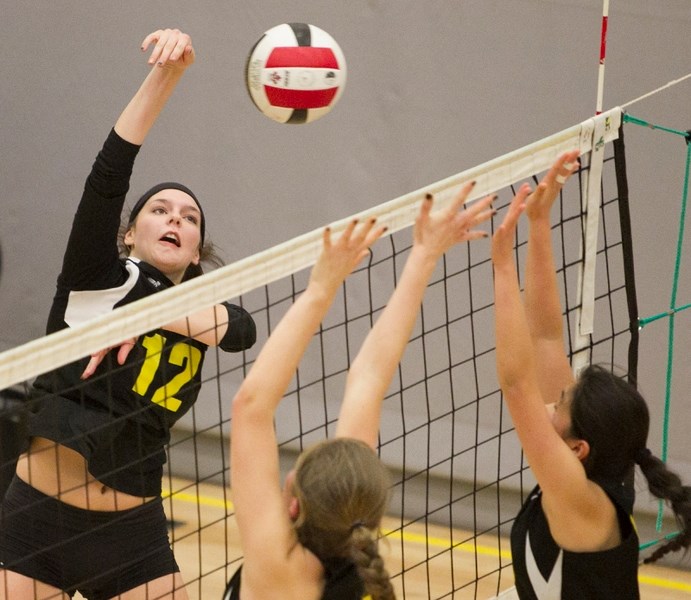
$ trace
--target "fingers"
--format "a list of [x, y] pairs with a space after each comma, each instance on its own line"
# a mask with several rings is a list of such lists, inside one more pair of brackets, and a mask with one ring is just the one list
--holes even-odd
[[368, 239], [369, 235], [373, 229], [377, 218], [373, 217], [368, 219], [359, 226], [355, 231], [353, 238], [356, 243], [362, 243]]
[[386, 231], [388, 230], [388, 226], [380, 225], [382, 226], [373, 227], [369, 232], [365, 241], [367, 248], [371, 247], [379, 238], [383, 236]]
[[118, 351], [117, 357], [117, 361], [119, 365], [123, 365], [125, 362], [131, 351], [134, 347], [136, 343], [136, 338], [133, 338], [122, 343]]
[[[89, 362], [80, 377], [83, 380], [87, 379], [94, 374], [100, 364], [111, 349], [111, 347], [92, 354]], [[117, 361], [119, 365], [123, 365], [125, 362], [131, 351], [136, 344], [137, 338], [135, 337], [121, 343], [117, 355]]]
[[553, 164], [547, 173], [540, 182], [533, 194], [528, 197], [527, 202], [527, 214], [531, 222], [543, 219], [548, 219], [552, 205], [558, 196], [560, 191], [572, 174], [577, 171], [580, 165], [578, 161], [579, 151], [574, 150], [562, 154]]
[[427, 193], [420, 207], [419, 216], [418, 214], [418, 219], [422, 220], [426, 220], [431, 212], [434, 202], [432, 193]]
[[[465, 232], [489, 220], [497, 212], [492, 209], [492, 203], [497, 199], [497, 195], [491, 194], [481, 199], [464, 209], [464, 205], [470, 192], [475, 185], [474, 181], [463, 185], [461, 189], [447, 210], [439, 212], [437, 221], [445, 221], [450, 225]], [[430, 215], [433, 205], [433, 198], [431, 194], [427, 194], [421, 206], [417, 222], [420, 227], [430, 222]]]
[[490, 195], [478, 201], [468, 209], [459, 213], [458, 220], [460, 228], [463, 231], [461, 241], [472, 241], [478, 239], [490, 237], [488, 232], [475, 230], [476, 227], [489, 220], [496, 214], [496, 210], [491, 205], [497, 197], [496, 195]]
[[[476, 181], [472, 180], [463, 184], [454, 198], [446, 210], [446, 216], [451, 217], [457, 215], [467, 200], [470, 193], [476, 184]], [[420, 208], [418, 219], [422, 221], [426, 221], [431, 213], [434, 202], [433, 194], [427, 193]]]
[[374, 229], [377, 220], [376, 217], [371, 217], [361, 223], [359, 219], [356, 218], [350, 221], [346, 228], [340, 236], [339, 241], [346, 243], [361, 243], [368, 238]]
[[167, 29], [154, 31], [144, 39], [141, 46], [142, 51], [146, 51], [151, 44], [155, 44], [151, 54], [148, 60], [149, 64], [163, 66], [168, 63], [178, 63], [182, 58], [183, 62], [193, 56], [194, 52], [192, 45], [190, 36], [177, 29]]
[[500, 227], [500, 229], [509, 230], [513, 231], [517, 224], [521, 214], [526, 206], [526, 200], [532, 191], [530, 185], [525, 182], [519, 189], [509, 206], [508, 210]]
[[499, 197], [495, 194], [491, 194], [476, 202], [465, 211], [464, 214], [470, 220], [468, 226], [472, 228], [490, 219], [497, 212], [492, 207], [493, 202]]
[[554, 184], [563, 186], [571, 175], [578, 169], [579, 165], [578, 158], [579, 152], [575, 150], [563, 154], [557, 159], [548, 173], [545, 177], [544, 181], [548, 186]]
[[353, 233], [359, 222], [359, 219], [355, 218], [348, 223], [346, 228], [341, 235], [340, 240], [348, 240], [352, 237]]
[[98, 366], [102, 361], [109, 350], [105, 349], [91, 355], [91, 358], [81, 376], [82, 380], [88, 379], [96, 370]]
[[141, 47], [141, 51], [146, 51], [151, 43], [156, 42], [159, 38], [162, 31], [158, 30], [147, 35], [142, 42]]
[[464, 241], [472, 241], [480, 239], [484, 239], [489, 237], [488, 233], [484, 231], [474, 230], [470, 230], [464, 233]]
[[387, 226], [378, 226], [376, 218], [372, 217], [360, 222], [359, 218], [351, 220], [337, 238], [332, 239], [332, 229], [328, 227], [324, 229], [322, 236], [323, 242], [322, 250], [312, 270], [310, 277], [310, 284], [327, 291], [329, 293], [333, 293], [343, 281], [353, 270], [369, 253], [370, 246], [387, 230]]
[[330, 249], [332, 245], [331, 240], [331, 229], [330, 227], [326, 227], [323, 232], [322, 237], [322, 243], [323, 247], [326, 251]]
[[476, 184], [475, 180], [463, 184], [460, 189], [449, 208], [449, 211], [453, 213], [457, 213], [465, 203], [470, 193]]
[[492, 241], [492, 260], [496, 270], [502, 265], [506, 266], [512, 264], [512, 256], [515, 240], [515, 232], [520, 216], [526, 207], [526, 200], [531, 192], [530, 184], [524, 183], [519, 189], [509, 206], [506, 214], [501, 224], [495, 231]]
[[[469, 195], [476, 185], [476, 180], [464, 183], [447, 209], [447, 215], [454, 216], [458, 214], [466, 203]], [[475, 202], [463, 213], [474, 218], [485, 210], [498, 196], [491, 194], [480, 200]], [[427, 193], [420, 209], [420, 214], [423, 218], [431, 212], [433, 205], [433, 194]], [[479, 222], [486, 220], [484, 216]]]
[[359, 264], [362, 260], [370, 254], [370, 249], [373, 244], [387, 231], [388, 227], [384, 226], [379, 226], [375, 227], [376, 219], [372, 218], [368, 227], [363, 227], [361, 230], [364, 235], [360, 237], [357, 245], [361, 248], [354, 264]]
[[324, 251], [329, 251], [333, 249], [340, 251], [349, 251], [358, 252], [363, 251], [363, 256], [367, 254], [368, 248], [387, 231], [388, 227], [384, 226], [377, 226], [377, 221], [376, 217], [371, 217], [362, 222], [357, 218], [350, 221], [344, 230], [335, 241], [332, 238], [332, 229], [329, 227], [325, 228], [322, 235]]

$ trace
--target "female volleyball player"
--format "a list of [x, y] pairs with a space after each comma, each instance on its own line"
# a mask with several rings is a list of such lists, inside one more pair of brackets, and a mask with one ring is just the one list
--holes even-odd
[[[78, 361], [36, 379], [35, 411], [30, 420], [30, 449], [18, 462], [16, 475], [3, 502], [0, 529], [0, 599], [72, 597], [76, 590], [91, 600], [152, 598], [187, 599], [184, 585], [170, 547], [161, 497], [162, 472], [170, 427], [194, 404], [199, 392], [203, 359], [208, 344], [236, 352], [254, 344], [254, 322], [242, 308], [225, 303], [141, 336], [132, 350], [129, 344], [108, 354], [99, 367], [100, 357]], [[79, 325], [92, 317], [170, 287], [198, 273], [207, 248], [204, 215], [199, 201], [185, 185], [169, 182], [151, 188], [134, 206], [124, 238], [128, 258], [118, 257], [120, 218], [136, 153], [180, 79], [195, 57], [190, 37], [179, 30], [154, 31], [143, 40], [142, 51], [154, 46], [149, 59], [150, 72], [115, 124], [93, 166], [76, 213], [48, 323], [48, 332]]]
[[233, 401], [231, 428], [231, 478], [234, 503], [245, 564], [229, 582], [225, 599], [277, 598], [301, 600], [320, 599], [354, 599], [369, 594], [373, 600], [394, 599], [394, 593], [377, 546], [378, 529], [388, 503], [389, 480], [386, 469], [376, 455], [381, 409], [384, 397], [413, 328], [427, 284], [440, 257], [455, 243], [487, 236], [473, 228], [491, 217], [490, 196], [466, 210], [458, 211], [473, 185], [467, 184], [449, 208], [432, 213], [432, 197], [424, 201], [415, 225], [413, 246], [395, 291], [363, 344], [348, 374], [335, 437], [303, 451], [281, 489], [279, 470], [279, 456], [274, 426], [275, 412], [314, 333], [327, 312], [343, 281], [384, 230], [372, 220], [357, 226], [353, 222], [335, 242], [328, 229], [324, 232], [323, 247], [306, 289], [273, 331]]
[[[639, 597], [637, 581], [638, 540], [632, 517], [634, 496], [632, 482], [633, 467], [638, 463], [653, 494], [669, 501], [682, 529], [680, 535], [657, 550], [648, 560], [655, 560], [669, 551], [688, 547], [691, 536], [691, 488], [685, 486], [646, 447], [650, 417], [645, 402], [634, 386], [599, 366], [588, 366], [574, 379], [564, 348], [561, 309], [551, 244], [550, 209], [562, 186], [577, 167], [578, 152], [569, 152], [560, 157], [533, 193], [526, 183], [519, 190], [493, 240], [495, 287], [497, 368], [500, 385], [525, 454], [538, 483], [522, 508], [510, 533], [516, 588], [520, 599], [633, 599]], [[523, 210], [528, 214], [529, 228], [524, 304], [521, 300], [513, 251], [515, 227]]]

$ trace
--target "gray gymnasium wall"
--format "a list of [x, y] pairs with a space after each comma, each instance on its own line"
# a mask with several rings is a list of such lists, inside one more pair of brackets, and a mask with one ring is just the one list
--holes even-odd
[[[87, 2], [83, 0], [41, 0], [31, 3], [1, 0], [0, 119], [1, 241], [4, 261], [0, 290], [0, 349], [12, 348], [42, 335], [73, 211], [90, 164], [117, 115], [145, 75], [147, 66], [137, 46], [149, 30], [174, 25], [191, 33], [198, 56], [141, 152], [132, 185], [134, 195], [159, 180], [182, 179], [203, 199], [210, 233], [229, 263], [502, 154], [589, 118], [595, 110], [601, 0], [323, 0], [238, 2], [220, 0]], [[329, 31], [340, 43], [348, 60], [348, 84], [338, 107], [324, 119], [305, 126], [280, 126], [257, 113], [244, 90], [243, 71], [247, 51], [266, 28], [287, 21], [308, 21]], [[669, 303], [684, 165], [684, 140], [629, 126], [626, 132], [640, 310], [642, 317], [665, 310]], [[623, 104], [691, 71], [691, 0], [611, 0], [604, 108]], [[688, 434], [691, 428], [689, 352], [691, 312], [677, 315], [670, 458], [691, 481]], [[642, 389], [653, 404], [661, 402], [665, 383], [667, 331], [664, 320], [642, 331], [640, 375]], [[689, 80], [630, 107], [632, 115], [678, 129], [690, 129]], [[678, 295], [680, 305], [691, 301], [688, 235]], [[656, 419], [651, 447], [660, 448], [660, 423]]]

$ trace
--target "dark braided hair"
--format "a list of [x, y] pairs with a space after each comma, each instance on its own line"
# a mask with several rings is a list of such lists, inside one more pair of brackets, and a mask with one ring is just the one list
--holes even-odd
[[664, 499], [673, 511], [680, 532], [666, 543], [659, 547], [648, 557], [644, 559], [643, 563], [653, 563], [668, 553], [683, 549], [687, 552], [691, 543], [691, 486], [684, 486], [677, 475], [667, 469], [665, 463], [648, 451], [640, 454], [638, 462], [639, 466], [648, 483], [649, 491], [657, 498]]
[[604, 479], [623, 480], [632, 475], [634, 465], [638, 464], [647, 481], [651, 494], [666, 501], [673, 511], [681, 533], [655, 551], [644, 563], [653, 562], [669, 552], [688, 548], [691, 544], [691, 487], [683, 485], [676, 474], [668, 470], [665, 464], [647, 449], [647, 440], [649, 429], [649, 413], [646, 402], [633, 384], [598, 365], [591, 365], [582, 371], [574, 387], [571, 404], [571, 436], [588, 441], [590, 452], [584, 463], [587, 476], [592, 480]]

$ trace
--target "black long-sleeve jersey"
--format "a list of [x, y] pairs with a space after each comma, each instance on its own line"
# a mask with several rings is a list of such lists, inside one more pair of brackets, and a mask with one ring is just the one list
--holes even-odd
[[[202, 367], [207, 346], [193, 339], [159, 328], [139, 337], [125, 364], [121, 367], [115, 360], [117, 349], [110, 352], [93, 376], [84, 382], [79, 378], [90, 358], [88, 356], [38, 377], [34, 383], [35, 398], [28, 434], [53, 440], [82, 454], [88, 463], [89, 472], [99, 481], [119, 491], [138, 496], [154, 496], [160, 493], [170, 427], [193, 406], [199, 393]], [[142, 261], [120, 258], [117, 243], [121, 215], [133, 166], [139, 147], [122, 139], [112, 130], [94, 163], [75, 216], [47, 325], [47, 334], [69, 327], [84, 327], [93, 318], [172, 286], [172, 282], [156, 268]], [[253, 345], [257, 334], [250, 314], [238, 306], [224, 303], [228, 311], [228, 331], [219, 346], [226, 351], [240, 351]]]

